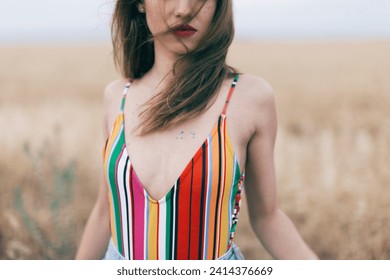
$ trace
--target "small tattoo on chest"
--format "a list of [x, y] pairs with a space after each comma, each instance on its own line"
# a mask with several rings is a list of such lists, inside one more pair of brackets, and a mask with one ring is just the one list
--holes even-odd
[[193, 139], [197, 138], [196, 137], [196, 133], [192, 131], [188, 132], [186, 132], [183, 130], [182, 130], [176, 135], [176, 139], [181, 140], [183, 140], [185, 138], [186, 134], [188, 138], [188, 135]]

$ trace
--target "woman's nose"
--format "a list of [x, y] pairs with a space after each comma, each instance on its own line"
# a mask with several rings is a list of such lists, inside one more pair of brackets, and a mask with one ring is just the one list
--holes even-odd
[[183, 18], [184, 17], [188, 17], [192, 15], [192, 12], [194, 8], [194, 0], [178, 0], [175, 7], [175, 16]]

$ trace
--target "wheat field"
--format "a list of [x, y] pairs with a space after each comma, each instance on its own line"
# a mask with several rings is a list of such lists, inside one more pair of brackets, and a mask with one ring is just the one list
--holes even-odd
[[[263, 76], [273, 87], [276, 95], [279, 128], [275, 150], [279, 205], [290, 217], [305, 240], [322, 259], [390, 259], [390, 174], [387, 169], [390, 164], [390, 53], [390, 41], [332, 42], [237, 42], [231, 48], [228, 61], [242, 72]], [[0, 259], [72, 259], [87, 218], [96, 197], [101, 169], [102, 127], [102, 94], [105, 84], [117, 77], [112, 61], [111, 48], [105, 45], [36, 45], [32, 46], [0, 46]], [[271, 258], [251, 231], [244, 203], [235, 239], [247, 259], [267, 259]]]

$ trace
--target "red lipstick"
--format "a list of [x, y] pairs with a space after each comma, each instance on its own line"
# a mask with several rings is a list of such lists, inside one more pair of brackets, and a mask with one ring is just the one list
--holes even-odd
[[173, 28], [173, 33], [177, 36], [183, 38], [189, 37], [195, 34], [197, 31], [195, 28], [188, 24], [184, 24], [186, 25], [180, 25]]

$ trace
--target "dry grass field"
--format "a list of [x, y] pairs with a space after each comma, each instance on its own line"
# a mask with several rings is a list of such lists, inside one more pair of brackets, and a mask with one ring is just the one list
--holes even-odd
[[[228, 60], [242, 71], [262, 76], [274, 87], [277, 103], [279, 127], [275, 153], [277, 169], [279, 205], [291, 218], [306, 241], [322, 259], [390, 259], [390, 188], [390, 78], [390, 41], [369, 42], [310, 42], [238, 43], [232, 46]], [[96, 196], [101, 165], [102, 128], [102, 92], [105, 84], [117, 76], [112, 64], [110, 48], [106, 46], [83, 45], [79, 46], [48, 46], [0, 47], [0, 259], [69, 259], [73, 257], [85, 223]], [[271, 258], [252, 234], [245, 209], [241, 213], [236, 241], [248, 259], [266, 259]]]

